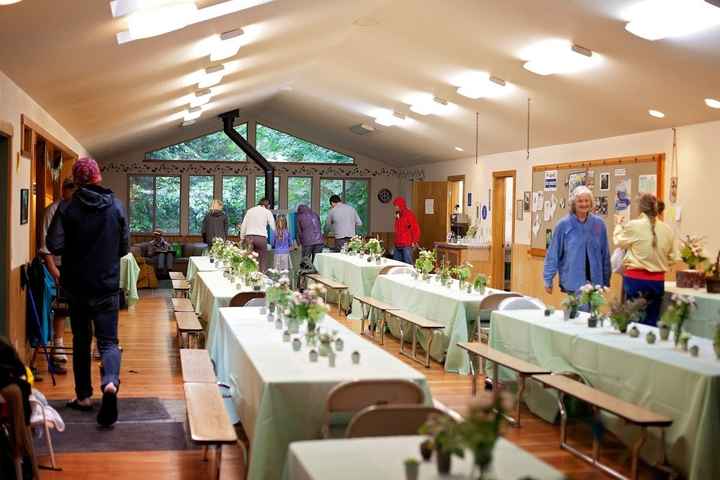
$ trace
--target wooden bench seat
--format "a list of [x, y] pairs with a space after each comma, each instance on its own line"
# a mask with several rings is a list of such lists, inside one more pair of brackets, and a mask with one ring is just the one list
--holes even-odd
[[217, 381], [213, 366], [207, 350], [201, 349], [180, 349], [180, 358], [183, 381], [186, 383], [209, 383], [216, 384]]
[[[422, 364], [427, 368], [430, 368], [430, 353], [435, 331], [444, 329], [445, 325], [441, 323], [427, 319], [421, 316], [399, 309], [386, 310], [386, 314], [398, 319], [400, 323], [400, 354], [407, 356]], [[417, 329], [423, 330], [427, 332], [428, 341], [426, 349], [425, 362], [416, 358], [417, 336]], [[412, 332], [412, 350], [410, 354], [404, 351], [404, 323], [408, 322], [411, 326]]]
[[[473, 397], [477, 393], [477, 378], [479, 370], [485, 371], [484, 366], [484, 361], [490, 361], [493, 365], [493, 390], [496, 395], [499, 390], [500, 384], [498, 376], [498, 367], [502, 366], [515, 372], [518, 376], [518, 389], [516, 397], [515, 417], [505, 416], [513, 425], [520, 426], [520, 409], [523, 398], [525, 383], [527, 377], [539, 374], [550, 374], [550, 370], [535, 365], [494, 349], [483, 343], [477, 342], [458, 342], [458, 346], [466, 351], [470, 358], [470, 362], [473, 366], [472, 385], [472, 389]], [[482, 361], [479, 363], [483, 366], [478, 368], [476, 361], [479, 357]]]
[[176, 280], [176, 279], [171, 280], [173, 290], [176, 297], [186, 297], [190, 289], [190, 285], [188, 281], [184, 279]]
[[[663, 452], [665, 445], [665, 428], [671, 426], [673, 420], [669, 417], [655, 413], [643, 407], [630, 403], [563, 375], [534, 375], [533, 378], [543, 384], [547, 388], [553, 388], [559, 392], [558, 402], [561, 418], [561, 431], [560, 446], [617, 478], [630, 478], [634, 480], [638, 478], [638, 468], [639, 452], [646, 440], [648, 427], [660, 427]], [[639, 439], [631, 446], [631, 476], [627, 477], [608, 466], [601, 463], [598, 458], [599, 442], [597, 436], [593, 436], [593, 444], [592, 455], [581, 452], [567, 443], [567, 413], [565, 409], [563, 400], [565, 395], [569, 395], [585, 402], [592, 406], [597, 416], [598, 410], [608, 412], [640, 428], [641, 432]], [[664, 457], [656, 467], [663, 469], [672, 475], [675, 473], [668, 465]]]
[[191, 344], [195, 346], [195, 348], [199, 348], [201, 344], [200, 340], [204, 337], [204, 330], [197, 316], [194, 312], [175, 312], [174, 314], [177, 326], [178, 343], [180, 348], [186, 348]]
[[[342, 307], [343, 302], [342, 301], [347, 294], [348, 290], [348, 286], [327, 277], [315, 273], [313, 274], [306, 274], [304, 278], [309, 279], [326, 287], [326, 289], [336, 291], [338, 296], [337, 299], [338, 309], [344, 313], [347, 314], [344, 307]], [[327, 294], [323, 300], [327, 301]]]
[[207, 460], [207, 447], [213, 444], [216, 448], [216, 478], [219, 477], [222, 452], [222, 444], [236, 444], [238, 439], [234, 428], [228, 415], [217, 385], [213, 383], [192, 383], [184, 383], [185, 398], [190, 435], [193, 441], [205, 447], [204, 459]]
[[194, 308], [192, 304], [189, 299], [185, 298], [172, 298], [171, 300], [173, 307], [173, 311], [178, 312], [194, 312]]
[[169, 278], [172, 280], [186, 280], [185, 274], [183, 272], [171, 271], [172, 272], [168, 272]]
[[381, 313], [375, 324], [368, 324], [369, 336], [374, 339], [376, 330], [379, 326], [380, 332], [380, 345], [384, 344], [384, 334], [386, 319], [386, 313], [390, 310], [397, 310], [398, 308], [379, 301], [371, 297], [363, 296], [356, 296], [353, 298], [360, 303], [362, 312], [360, 335], [366, 335], [365, 328], [365, 323], [370, 320], [370, 316], [373, 309]]

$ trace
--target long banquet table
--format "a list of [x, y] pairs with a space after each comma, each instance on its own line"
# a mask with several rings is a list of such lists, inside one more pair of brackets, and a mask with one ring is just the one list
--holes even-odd
[[[700, 355], [696, 358], [676, 349], [671, 334], [670, 341], [660, 341], [655, 327], [640, 325], [641, 336], [636, 338], [620, 334], [609, 326], [589, 328], [584, 312], [578, 320], [564, 322], [560, 311], [548, 318], [541, 311], [517, 310], [491, 313], [490, 345], [494, 348], [553, 371], [573, 371], [580, 374], [595, 388], [658, 413], [670, 416], [674, 421], [666, 436], [666, 449], [671, 463], [690, 480], [720, 478], [720, 459], [715, 450], [720, 441], [720, 362], [715, 357], [711, 340], [694, 336], [689, 343], [700, 347]], [[557, 413], [556, 397], [532, 381], [527, 384], [526, 402], [532, 411], [548, 421], [553, 421]], [[648, 442], [640, 452], [652, 463], [659, 460], [661, 452], [660, 433], [650, 428]], [[628, 444], [638, 433], [636, 428], [626, 426], [612, 418], [605, 418], [606, 426]], [[645, 334], [652, 329], [658, 337], [656, 344], [647, 344]]]
[[[419, 444], [428, 437], [421, 436], [393, 436], [383, 437], [294, 442], [290, 446], [288, 457], [288, 480], [356, 480], [379, 479], [405, 479], [404, 460], [408, 458], [415, 458], [419, 460]], [[493, 479], [511, 479], [532, 478], [538, 480], [560, 480], [564, 478], [563, 474], [501, 437], [495, 446], [491, 470]], [[452, 461], [452, 477], [445, 478], [471, 478], [466, 476], [472, 469], [472, 453], [467, 451], [464, 458], [454, 457]], [[439, 479], [434, 462], [427, 462], [420, 465], [418, 479]]]
[[[501, 292], [487, 287], [485, 294], [460, 292], [455, 281], [452, 287], [443, 287], [433, 277], [429, 282], [414, 278], [408, 274], [379, 276], [375, 282], [371, 297], [391, 305], [422, 316], [428, 319], [445, 324], [445, 329], [436, 333], [432, 346], [431, 356], [438, 361], [444, 361], [445, 370], [462, 374], [469, 374], [469, 364], [465, 352], [457, 346], [457, 342], [465, 342], [469, 340], [469, 332], [475, 327], [480, 310], [479, 305], [487, 295]], [[393, 336], [399, 337], [399, 323], [389, 320], [388, 325]], [[419, 331], [418, 338], [423, 347], [428, 343]]]
[[220, 270], [215, 262], [210, 262], [210, 256], [193, 256], [189, 257], [186, 277], [188, 281], [192, 283], [193, 280], [198, 272], [215, 271]]
[[[216, 340], [210, 353], [216, 367], [218, 379], [231, 387], [233, 401], [251, 444], [248, 479], [280, 479], [284, 469], [288, 446], [294, 441], [319, 439], [324, 416], [326, 398], [331, 388], [345, 381], [369, 379], [403, 379], [415, 382], [425, 390], [427, 404], [432, 401], [425, 376], [328, 316], [320, 324], [320, 328], [338, 331], [345, 344], [343, 351], [338, 353], [335, 367], [330, 367], [327, 357], [320, 357], [317, 363], [310, 363], [306, 344], [299, 352], [293, 351], [290, 343], [283, 342], [281, 330], [276, 329], [273, 322], [268, 322], [260, 307], [220, 308]], [[351, 361], [351, 353], [356, 350], [361, 354], [360, 364], [354, 365]]]
[[[388, 266], [409, 266], [408, 264], [391, 259], [383, 259], [379, 265], [374, 262], [367, 262], [366, 258], [340, 253], [328, 253], [317, 254], [314, 261], [314, 265], [318, 273], [348, 286], [349, 293], [355, 296], [371, 296], [373, 286], [380, 270]], [[360, 319], [362, 314], [360, 303], [353, 300], [351, 319]]]
[[681, 288], [677, 287], [675, 282], [665, 282], [665, 296], [663, 304], [663, 311], [667, 306], [672, 295], [677, 294], [690, 296], [694, 298], [696, 304], [695, 308], [691, 310], [689, 317], [686, 321], [683, 326], [689, 333], [703, 337], [712, 339], [720, 319], [720, 294], [709, 293], [704, 289], [697, 289]]

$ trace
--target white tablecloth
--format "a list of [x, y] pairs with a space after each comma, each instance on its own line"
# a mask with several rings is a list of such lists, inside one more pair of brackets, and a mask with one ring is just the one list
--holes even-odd
[[[414, 458], [420, 461], [419, 445], [427, 437], [419, 436], [384, 437], [296, 442], [291, 444], [288, 455], [288, 480], [378, 480], [382, 479], [405, 480], [404, 459]], [[495, 447], [491, 471], [497, 480], [517, 480], [525, 477], [540, 480], [559, 480], [564, 478], [563, 474], [501, 437]], [[451, 477], [444, 478], [467, 478], [472, 469], [472, 453], [467, 451], [464, 458], [452, 457]], [[439, 479], [433, 456], [433, 462], [421, 462], [418, 479]]]
[[191, 256], [188, 261], [187, 275], [186, 277], [188, 281], [192, 283], [193, 279], [198, 272], [213, 271], [218, 270], [216, 262], [210, 262], [210, 256]]
[[[338, 384], [346, 381], [368, 379], [404, 379], [416, 382], [425, 390], [428, 405], [431, 399], [425, 376], [385, 351], [351, 331], [328, 316], [320, 324], [321, 328], [338, 331], [345, 343], [344, 351], [337, 353], [336, 367], [329, 367], [328, 357], [320, 357], [317, 363], [310, 363], [306, 344], [299, 352], [294, 352], [290, 343], [282, 342], [282, 333], [260, 313], [260, 307], [221, 308], [214, 348], [210, 353], [215, 363], [219, 381], [231, 386], [233, 401], [251, 444], [249, 472], [248, 478], [252, 480], [268, 480], [281, 478], [289, 444], [294, 441], [320, 439], [325, 403], [329, 391]], [[351, 364], [351, 352], [360, 351], [361, 359], [358, 365]]]

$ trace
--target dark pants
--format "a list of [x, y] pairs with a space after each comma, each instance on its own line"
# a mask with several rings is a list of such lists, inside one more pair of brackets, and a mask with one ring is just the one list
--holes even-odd
[[91, 338], [94, 330], [102, 362], [102, 370], [101, 389], [110, 382], [119, 387], [119, 375], [121, 360], [121, 353], [118, 346], [118, 297], [115, 295], [100, 305], [74, 301], [70, 303], [71, 325], [73, 336], [73, 369], [76, 395], [79, 400], [91, 397], [93, 392], [91, 374]]
[[342, 248], [350, 239], [350, 237], [344, 237], [340, 238], [336, 238], [334, 242], [334, 246], [333, 251], [338, 252], [342, 249]]
[[250, 249], [258, 253], [258, 259], [259, 267], [261, 272], [266, 272], [267, 268], [267, 258], [268, 254], [267, 247], [267, 238], [263, 236], [257, 235], [246, 235], [245, 240]]
[[623, 289], [627, 300], [642, 297], [648, 301], [645, 317], [641, 323], [649, 325], [656, 326], [660, 315], [660, 311], [664, 294], [664, 281], [644, 280], [627, 277], [623, 277]]
[[155, 259], [156, 267], [158, 271], [162, 272], [166, 272], [172, 270], [174, 263], [174, 256], [172, 252], [162, 252], [156, 254]]
[[312, 265], [314, 261], [315, 255], [322, 252], [324, 246], [322, 243], [317, 245], [308, 245], [302, 247], [302, 263], [305, 263], [307, 265]]
[[398, 247], [396, 246], [393, 253], [393, 257], [394, 259], [408, 264], [413, 265], [413, 247], [408, 246], [406, 247]]

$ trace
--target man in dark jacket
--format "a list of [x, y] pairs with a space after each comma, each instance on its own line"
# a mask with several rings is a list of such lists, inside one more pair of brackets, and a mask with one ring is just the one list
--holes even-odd
[[408, 209], [404, 197], [397, 197], [393, 202], [395, 207], [394, 242], [395, 247], [393, 258], [409, 264], [413, 263], [412, 254], [420, 239], [420, 229], [414, 213]]
[[302, 247], [302, 262], [308, 265], [312, 265], [315, 255], [321, 252], [324, 246], [324, 239], [321, 228], [320, 216], [305, 205], [299, 205], [297, 209], [296, 224], [297, 238]]
[[117, 399], [121, 355], [118, 345], [118, 322], [120, 258], [127, 254], [129, 237], [127, 223], [123, 207], [110, 190], [99, 185], [102, 179], [97, 163], [92, 158], [82, 158], [73, 165], [74, 182], [78, 189], [73, 196], [71, 201], [61, 205], [51, 224], [47, 238], [47, 247], [51, 253], [63, 256], [61, 279], [68, 295], [73, 337], [73, 364], [76, 398], [67, 404], [71, 408], [86, 411], [92, 410], [91, 354], [90, 350], [93, 325], [102, 361], [102, 404], [97, 417], [98, 423], [104, 426], [112, 425], [117, 419]]

